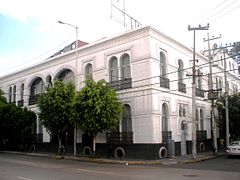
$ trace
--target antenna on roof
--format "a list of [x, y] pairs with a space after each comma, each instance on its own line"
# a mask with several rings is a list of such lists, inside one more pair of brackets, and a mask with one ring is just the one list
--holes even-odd
[[[125, 22], [128, 21], [130, 23], [131, 27], [131, 29], [142, 26], [142, 24], [134, 18], [128, 14], [126, 13], [125, 8], [125, 0], [117, 0], [111, 0], [111, 19], [114, 19], [115, 21], [120, 23], [121, 25], [122, 23], [125, 29], [128, 25], [129, 24]], [[115, 11], [116, 15], [121, 16], [119, 17], [123, 18], [123, 21], [116, 17], [115, 18], [113, 14]], [[122, 2], [122, 5], [118, 4], [120, 3], [120, 1]], [[121, 5], [122, 7], [122, 8], [120, 7]]]

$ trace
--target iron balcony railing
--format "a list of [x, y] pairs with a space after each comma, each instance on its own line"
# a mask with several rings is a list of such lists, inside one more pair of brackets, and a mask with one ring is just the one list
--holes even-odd
[[17, 103], [19, 107], [23, 107], [24, 103], [24, 100], [19, 100]]
[[196, 139], [199, 140], [206, 140], [207, 138], [207, 131], [205, 130], [197, 130], [196, 133]]
[[126, 79], [115, 81], [113, 81], [108, 83], [112, 88], [116, 90], [120, 90], [125, 89], [132, 88], [132, 78], [124, 78]]
[[110, 133], [106, 133], [107, 138], [107, 142], [110, 144], [132, 144], [133, 142], [133, 133], [132, 131], [130, 132], [118, 132]]
[[183, 82], [178, 82], [178, 91], [181, 92], [186, 93], [186, 84], [182, 83]]
[[30, 95], [29, 100], [29, 105], [32, 105], [37, 104], [38, 99], [40, 95], [41, 94], [36, 94], [38, 95]]
[[160, 77], [160, 87], [161, 87], [165, 88], [170, 89], [170, 82], [168, 78], [161, 76]]
[[37, 133], [39, 134], [34, 134], [34, 141], [38, 142], [42, 142], [43, 140], [43, 134], [41, 133]]
[[196, 96], [204, 98], [204, 90], [200, 88], [196, 88]]

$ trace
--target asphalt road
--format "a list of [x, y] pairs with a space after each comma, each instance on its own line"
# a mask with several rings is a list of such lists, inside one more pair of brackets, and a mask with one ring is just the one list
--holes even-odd
[[60, 160], [49, 158], [25, 156], [21, 155], [5, 154], [0, 154], [0, 180], [76, 180], [74, 179], [83, 180], [108, 180], [112, 179], [117, 180], [130, 180], [145, 179], [152, 180], [150, 179], [175, 180], [197, 180], [201, 179], [208, 180], [208, 179], [215, 180], [240, 180], [240, 159], [228, 159], [225, 157], [218, 158], [202, 162], [191, 164], [181, 164], [168, 166], [160, 165], [128, 165], [128, 166], [121, 164], [103, 164], [91, 163], [69, 160]]

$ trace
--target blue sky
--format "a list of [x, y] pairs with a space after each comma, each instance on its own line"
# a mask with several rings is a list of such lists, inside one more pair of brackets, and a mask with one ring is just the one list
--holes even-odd
[[[31, 65], [42, 61], [47, 57], [74, 40], [75, 36], [75, 29], [64, 25], [56, 23], [59, 20], [78, 26], [79, 30], [79, 39], [88, 42], [92, 42], [104, 37], [113, 35], [129, 29], [129, 25], [125, 28], [118, 22], [123, 20], [122, 15], [113, 10], [112, 14], [115, 19], [110, 19], [111, 13], [111, 0], [71, 0], [66, 1], [52, 0], [43, 0], [39, 1], [25, 0], [18, 1], [14, 0], [0, 0], [0, 74], [2, 76]], [[189, 25], [194, 26], [210, 24], [209, 34], [217, 36], [222, 33], [222, 38], [216, 43], [228, 43], [236, 41], [240, 41], [240, 35], [237, 23], [240, 17], [240, 0], [173, 0], [125, 0], [125, 11], [144, 25], [150, 25], [175, 39], [189, 47], [192, 47], [192, 32], [188, 32], [187, 27]], [[203, 50], [205, 46], [202, 39], [205, 37], [207, 32], [197, 32], [197, 49]], [[123, 0], [112, 0], [115, 5], [122, 9], [123, 7]]]

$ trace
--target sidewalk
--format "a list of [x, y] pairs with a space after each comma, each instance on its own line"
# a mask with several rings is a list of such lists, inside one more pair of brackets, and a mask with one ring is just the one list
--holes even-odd
[[218, 152], [218, 154], [214, 155], [213, 155], [212, 151], [199, 153], [197, 154], [196, 159], [193, 159], [191, 154], [187, 155], [179, 156], [171, 158], [160, 159], [154, 160], [146, 160], [126, 159], [120, 160], [114, 159], [100, 158], [82, 157], [76, 156], [78, 157], [68, 156], [58, 156], [53, 154], [41, 153], [30, 153], [11, 151], [0, 151], [0, 153], [15, 154], [31, 156], [45, 157], [57, 159], [65, 159], [81, 161], [86, 162], [103, 163], [112, 164], [116, 164], [135, 165], [141, 165], [156, 164], [169, 165], [181, 163], [185, 164], [190, 163], [195, 163], [211, 159], [225, 155], [225, 152]]

